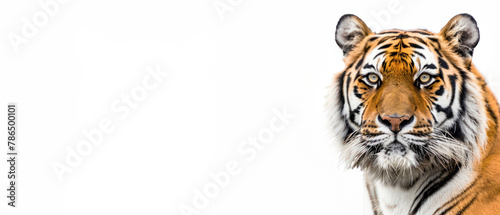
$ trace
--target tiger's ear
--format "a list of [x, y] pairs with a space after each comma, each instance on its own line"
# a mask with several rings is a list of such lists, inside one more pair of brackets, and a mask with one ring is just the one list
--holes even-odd
[[439, 33], [449, 44], [454, 50], [454, 51], [463, 56], [469, 63], [472, 57], [474, 48], [475, 48], [479, 41], [480, 35], [475, 19], [470, 15], [465, 13], [454, 16]]
[[354, 15], [350, 14], [346, 14], [341, 17], [337, 25], [335, 35], [338, 46], [343, 50], [344, 56], [350, 51], [360, 42], [368, 35], [372, 34], [372, 32], [364, 22], [358, 17]]

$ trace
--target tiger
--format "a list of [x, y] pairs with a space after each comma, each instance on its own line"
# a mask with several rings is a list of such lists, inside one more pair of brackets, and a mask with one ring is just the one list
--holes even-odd
[[425, 29], [406, 30], [394, 29], [375, 33], [357, 16], [350, 14], [343, 15], [338, 22], [335, 31], [335, 41], [342, 51], [345, 68], [334, 76], [326, 97], [326, 105], [328, 128], [333, 134], [332, 138], [339, 150], [341, 162], [349, 169], [358, 169], [362, 170], [371, 209], [375, 215], [407, 214], [411, 215], [432, 214], [500, 214], [500, 172], [499, 105], [492, 91], [472, 61], [473, 52], [479, 41], [480, 35], [476, 20], [469, 13], [455, 15], [437, 34]]

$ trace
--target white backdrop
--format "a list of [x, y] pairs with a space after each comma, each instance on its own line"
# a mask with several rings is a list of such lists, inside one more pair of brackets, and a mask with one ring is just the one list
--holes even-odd
[[[17, 102], [19, 106], [19, 128], [18, 195], [17, 208], [9, 208], [5, 199], [0, 205], [0, 214], [197, 214], [215, 215], [292, 214], [364, 214], [362, 173], [355, 170], [345, 171], [339, 164], [334, 146], [329, 145], [323, 109], [326, 87], [335, 73], [343, 69], [342, 53], [334, 41], [335, 25], [342, 14], [351, 13], [358, 15], [375, 30], [394, 28], [407, 29], [424, 28], [437, 32], [456, 14], [466, 12], [476, 17], [481, 33], [481, 40], [475, 51], [474, 61], [493, 87], [500, 91], [500, 76], [494, 67], [498, 64], [498, 8], [489, 3], [462, 1], [428, 1], [394, 0], [372, 1], [302, 1], [204, 0], [160, 1], [32, 0], [28, 1], [1, 1], [0, 6], [0, 34], [3, 38], [0, 50], [0, 112], [5, 113], [1, 128], [6, 129], [6, 102]], [[7, 162], [0, 162], [0, 187], [7, 187]], [[6, 154], [6, 141], [1, 141], [0, 152]], [[6, 140], [6, 130], [0, 136]]]

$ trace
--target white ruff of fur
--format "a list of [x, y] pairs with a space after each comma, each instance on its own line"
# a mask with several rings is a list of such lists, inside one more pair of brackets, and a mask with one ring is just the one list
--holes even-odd
[[[487, 120], [484, 100], [479, 86], [474, 82], [476, 78], [470, 72], [466, 72], [466, 82], [464, 86], [467, 93], [464, 99], [464, 107], [456, 107], [452, 109], [461, 111], [462, 115], [451, 120], [461, 128], [463, 136], [463, 142], [444, 135], [449, 127], [435, 128], [433, 133], [427, 139], [428, 146], [425, 150], [433, 157], [426, 163], [419, 163], [412, 160], [401, 159], [391, 166], [384, 166], [375, 159], [370, 160], [365, 156], [366, 150], [359, 129], [346, 122], [349, 112], [345, 101], [339, 101], [340, 91], [345, 95], [346, 89], [340, 89], [341, 84], [337, 75], [329, 89], [326, 105], [330, 129], [333, 135], [332, 140], [340, 151], [342, 163], [348, 168], [359, 168], [365, 171], [365, 181], [378, 189], [378, 208], [385, 214], [398, 214], [407, 213], [412, 209], [409, 203], [415, 201], [418, 197], [414, 187], [432, 178], [439, 171], [447, 168], [457, 163], [461, 166], [459, 171], [452, 181], [430, 198], [420, 209], [417, 214], [432, 213], [440, 203], [444, 203], [450, 196], [456, 195], [458, 191], [457, 187], [464, 187], [473, 180], [474, 176], [472, 165], [481, 160], [481, 152], [485, 147], [487, 139]], [[387, 208], [388, 205], [401, 205], [393, 209]], [[411, 184], [415, 185], [410, 189], [402, 187]], [[354, 132], [347, 134], [348, 126]], [[394, 197], [395, 192], [401, 197]], [[454, 105], [461, 105], [457, 101]], [[382, 136], [376, 138], [383, 138]]]
[[[465, 107], [458, 107], [463, 113], [461, 117], [456, 116], [455, 119], [449, 119], [459, 124], [464, 136], [464, 142], [460, 142], [442, 135], [447, 128], [434, 128], [435, 132], [431, 135], [433, 143], [428, 150], [440, 160], [450, 160], [459, 161], [463, 166], [468, 166], [480, 160], [481, 150], [483, 150], [487, 140], [486, 129], [487, 131], [487, 118], [485, 112], [485, 105], [479, 87], [471, 81], [476, 78], [472, 74], [467, 72], [467, 78], [465, 86], [467, 93], [464, 99]], [[342, 94], [346, 93], [344, 89], [339, 89], [340, 85], [338, 76], [335, 76], [335, 80], [329, 88], [329, 92], [327, 96], [326, 110], [333, 142], [340, 151], [341, 155], [341, 161], [346, 164], [347, 169], [356, 167], [356, 162], [363, 153], [362, 141], [359, 133], [355, 132], [351, 134], [347, 134], [348, 130], [347, 126], [351, 126], [351, 130], [358, 131], [359, 128], [352, 127], [352, 124], [348, 125], [345, 120], [348, 117], [349, 111], [346, 105], [341, 105], [347, 102], [339, 100], [340, 90], [344, 91]], [[418, 168], [418, 164], [411, 163], [411, 166]], [[342, 138], [349, 135], [345, 142]], [[458, 101], [455, 105], [461, 105]], [[470, 159], [471, 155], [475, 159]]]

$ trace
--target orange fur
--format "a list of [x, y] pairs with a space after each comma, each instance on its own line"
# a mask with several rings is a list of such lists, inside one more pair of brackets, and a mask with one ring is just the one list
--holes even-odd
[[[440, 56], [450, 64], [450, 69], [447, 69], [448, 74], [457, 74], [462, 70], [472, 73], [468, 81], [476, 83], [480, 88], [481, 94], [484, 98], [484, 107], [479, 111], [485, 111], [487, 118], [487, 140], [485, 146], [480, 145], [481, 151], [479, 158], [473, 165], [474, 178], [471, 183], [464, 187], [457, 187], [457, 195], [453, 196], [435, 212], [450, 214], [500, 214], [500, 146], [499, 131], [500, 109], [497, 100], [487, 85], [483, 77], [472, 63], [471, 57], [457, 52], [457, 48], [462, 41], [453, 37], [457, 35], [456, 27], [458, 18], [453, 19], [437, 34], [424, 30], [407, 31], [393, 30], [382, 32], [376, 34], [370, 31], [358, 17], [352, 17], [356, 22], [360, 22], [358, 29], [348, 33], [352, 33], [351, 41], [344, 43], [337, 41], [346, 54], [344, 60], [347, 69], [339, 77], [345, 76], [343, 85], [347, 84], [347, 92], [357, 91], [364, 103], [365, 109], [361, 116], [361, 133], [372, 134], [377, 133], [376, 116], [398, 113], [415, 117], [417, 121], [411, 133], [427, 134], [433, 131], [434, 123], [433, 117], [428, 110], [433, 97], [441, 86], [450, 91], [450, 87], [440, 83], [434, 84], [424, 90], [413, 87], [415, 75], [418, 69], [408, 63], [416, 48], [400, 45], [414, 43], [425, 43], [436, 59]], [[385, 52], [395, 54], [385, 57], [386, 67], [378, 68], [384, 79], [382, 84], [377, 88], [371, 87], [355, 76], [354, 67], [358, 67], [358, 70], [366, 55], [375, 49], [386, 44]], [[400, 35], [399, 39], [384, 41], [384, 35]], [[374, 205], [374, 211], [378, 211], [378, 200], [373, 198], [371, 200]], [[449, 77], [435, 77], [442, 82], [450, 82]], [[457, 85], [461, 84], [465, 79], [457, 79]], [[368, 189], [372, 192], [371, 188], [368, 184]], [[349, 84], [347, 80], [352, 80]]]

